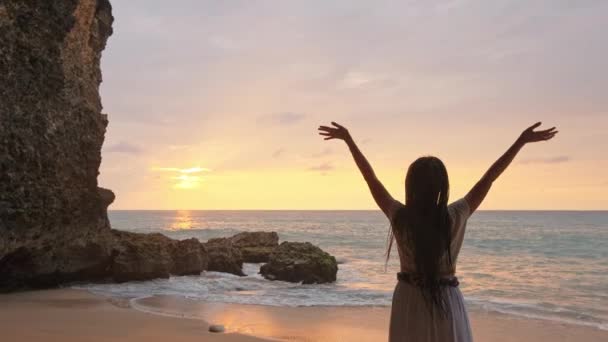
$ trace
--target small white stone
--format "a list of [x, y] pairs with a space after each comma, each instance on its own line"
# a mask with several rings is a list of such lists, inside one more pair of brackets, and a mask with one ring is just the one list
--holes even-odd
[[209, 330], [210, 332], [217, 333], [223, 333], [225, 331], [225, 327], [222, 325], [210, 325]]

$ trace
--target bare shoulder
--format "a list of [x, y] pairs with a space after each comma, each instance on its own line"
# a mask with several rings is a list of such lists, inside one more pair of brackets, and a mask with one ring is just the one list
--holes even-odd
[[393, 199], [388, 211], [387, 215], [391, 223], [394, 223], [396, 217], [398, 212], [405, 208], [404, 204], [397, 200]]
[[462, 197], [448, 205], [448, 209], [451, 215], [461, 217], [466, 219], [467, 218], [471, 215], [471, 209], [466, 197]]

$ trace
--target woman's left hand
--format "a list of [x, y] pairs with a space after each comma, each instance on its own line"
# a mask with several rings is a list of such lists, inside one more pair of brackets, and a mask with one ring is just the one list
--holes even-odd
[[334, 127], [325, 126], [321, 126], [318, 128], [320, 136], [325, 136], [324, 140], [338, 139], [346, 141], [351, 138], [350, 134], [346, 128], [340, 125], [335, 122], [330, 122]]

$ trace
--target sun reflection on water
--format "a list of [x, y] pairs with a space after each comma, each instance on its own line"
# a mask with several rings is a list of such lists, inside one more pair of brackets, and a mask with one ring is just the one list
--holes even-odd
[[188, 210], [178, 210], [174, 219], [169, 228], [171, 230], [177, 231], [180, 230], [187, 230], [192, 229], [194, 221], [192, 215], [192, 213]]

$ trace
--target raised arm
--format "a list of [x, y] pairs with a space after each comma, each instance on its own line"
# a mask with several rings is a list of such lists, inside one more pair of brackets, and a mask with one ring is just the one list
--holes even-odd
[[350, 134], [346, 128], [334, 122], [331, 124], [335, 127], [321, 126], [319, 128], [319, 134], [325, 136], [324, 140], [339, 139], [345, 141], [353, 157], [369, 188], [376, 203], [387, 216], [389, 215], [390, 209], [394, 202], [395, 201], [380, 181], [378, 180], [372, 167], [365, 157], [359, 149]]
[[471, 210], [471, 213], [475, 211], [484, 200], [493, 183], [504, 171], [511, 163], [522, 147], [528, 143], [551, 140], [558, 132], [555, 127], [545, 130], [533, 131], [542, 124], [539, 122], [525, 130], [515, 142], [486, 172], [465, 197], [466, 200]]

